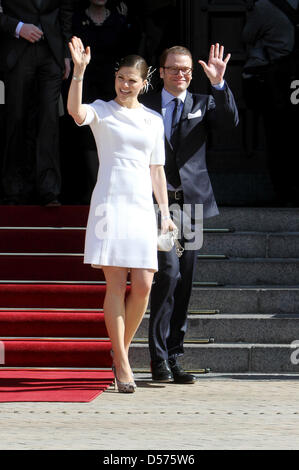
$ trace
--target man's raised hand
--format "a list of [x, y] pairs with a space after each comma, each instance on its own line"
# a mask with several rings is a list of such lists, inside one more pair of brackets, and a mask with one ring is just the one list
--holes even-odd
[[225, 72], [227, 64], [232, 54], [227, 54], [223, 60], [224, 47], [218, 43], [214, 44], [216, 45], [211, 45], [209, 57], [208, 64], [201, 60], [198, 61], [202, 67], [205, 73], [209, 79], [212, 85], [216, 85], [222, 82]]

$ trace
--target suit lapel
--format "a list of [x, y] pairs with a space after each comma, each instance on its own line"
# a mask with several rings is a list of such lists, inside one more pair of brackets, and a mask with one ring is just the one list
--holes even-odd
[[192, 95], [188, 90], [186, 96], [182, 113], [181, 119], [183, 119], [187, 118], [188, 114], [191, 112], [193, 104], [193, 100]]

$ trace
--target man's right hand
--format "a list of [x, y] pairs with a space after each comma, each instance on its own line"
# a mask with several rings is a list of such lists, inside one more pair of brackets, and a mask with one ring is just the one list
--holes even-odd
[[32, 43], [34, 43], [38, 41], [42, 38], [43, 34], [43, 33], [39, 28], [32, 24], [28, 24], [24, 23], [19, 33], [20, 37], [21, 37], [28, 41]]

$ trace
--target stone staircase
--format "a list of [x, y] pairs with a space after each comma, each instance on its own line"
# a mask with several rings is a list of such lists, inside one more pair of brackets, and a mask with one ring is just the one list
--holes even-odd
[[[189, 322], [182, 365], [189, 370], [200, 372], [210, 371], [217, 373], [257, 373], [268, 374], [299, 373], [296, 348], [299, 348], [299, 209], [261, 208], [228, 208], [221, 208], [221, 215], [205, 221], [204, 232], [204, 241], [198, 260], [193, 291], [190, 305]], [[148, 314], [141, 324], [131, 351], [132, 361], [136, 368], [148, 368], [149, 358], [147, 344], [143, 338], [147, 338]], [[298, 345], [290, 344], [298, 340]]]
[[[199, 255], [189, 314], [189, 324], [182, 363], [185, 368], [194, 372], [283, 374], [288, 373], [299, 373], [299, 345], [293, 343], [299, 340], [299, 209], [259, 208], [235, 208], [223, 207], [220, 215], [205, 222], [203, 246]], [[98, 367], [99, 348], [106, 348], [101, 357], [107, 367], [111, 361], [108, 341], [99, 330], [94, 330], [90, 320], [101, 322], [105, 283], [101, 272], [82, 264], [85, 229], [88, 211], [88, 206], [64, 207], [53, 209], [26, 206], [6, 207], [0, 208], [0, 315], [3, 321], [0, 326], [0, 339], [14, 346], [17, 341], [25, 340], [32, 345], [32, 358], [27, 365], [34, 366], [44, 362], [43, 356], [33, 348], [37, 341], [62, 341], [65, 348], [70, 344], [74, 346], [74, 355], [66, 358], [65, 367], [79, 367], [77, 359], [85, 359], [84, 367]], [[136, 335], [130, 352], [133, 371], [149, 371], [150, 360], [147, 341], [148, 317], [147, 313]], [[10, 352], [7, 347], [6, 366], [23, 366], [20, 346], [18, 360], [9, 356]], [[49, 368], [62, 358], [58, 349], [53, 357], [46, 354]], [[17, 331], [14, 314], [27, 330]], [[85, 314], [89, 319], [82, 329], [77, 327]], [[85, 358], [76, 350], [83, 340]], [[59, 329], [64, 321], [64, 330]], [[60, 325], [55, 323], [57, 315]], [[56, 328], [53, 334], [52, 322]]]

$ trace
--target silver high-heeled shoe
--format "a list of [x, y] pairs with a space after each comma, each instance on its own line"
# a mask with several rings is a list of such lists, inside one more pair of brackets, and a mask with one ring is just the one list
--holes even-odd
[[[133, 380], [132, 382], [127, 382], [132, 385], [133, 385], [134, 389], [135, 388], [136, 390], [137, 386], [134, 379], [134, 375], [132, 371], [132, 370], [131, 368], [131, 372]], [[112, 367], [113, 373], [114, 371], [115, 379], [116, 379], [114, 383], [114, 386], [117, 380], [115, 370], [114, 362], [113, 361]], [[111, 348], [110, 353], [112, 360], [114, 359], [114, 353], [112, 349]], [[117, 381], [120, 383], [122, 382]]]
[[114, 384], [114, 388], [119, 390], [118, 391], [118, 392], [123, 393], [134, 393], [136, 388], [136, 384], [133, 382], [122, 382], [118, 380], [116, 373], [116, 369], [114, 365], [112, 365], [112, 370], [114, 374], [115, 379]]

